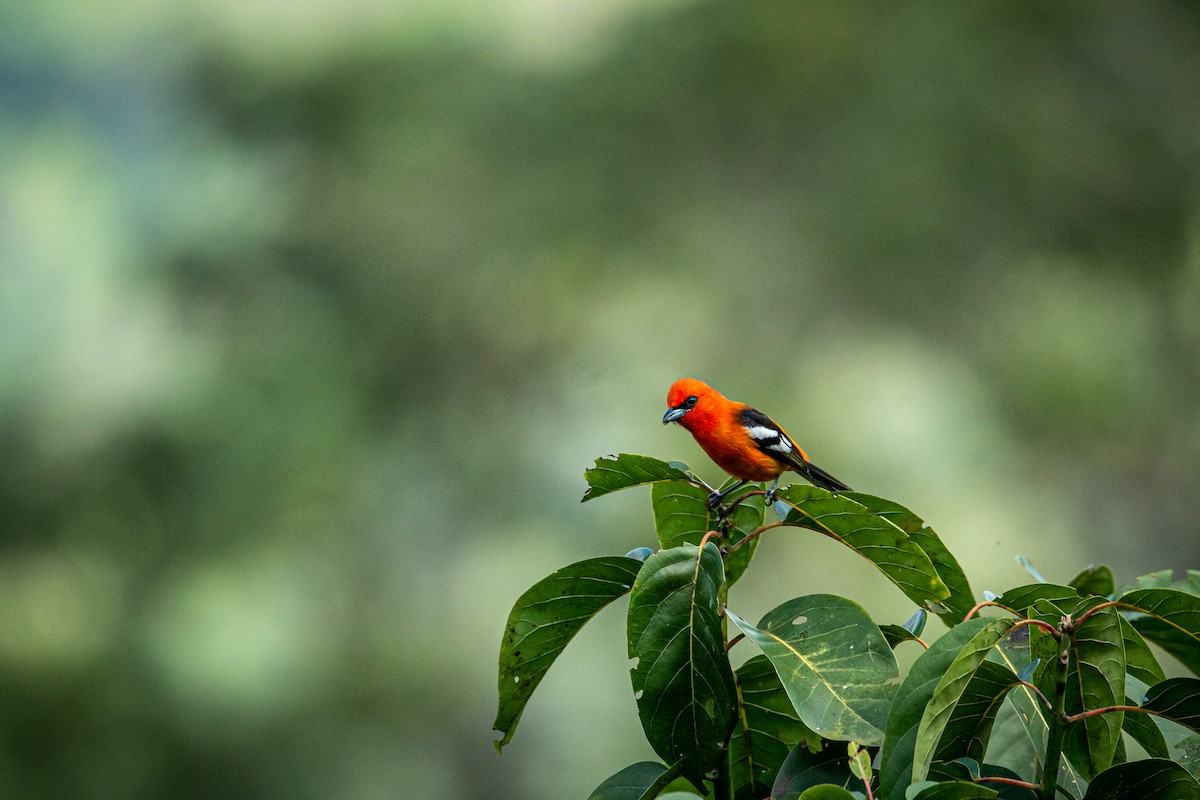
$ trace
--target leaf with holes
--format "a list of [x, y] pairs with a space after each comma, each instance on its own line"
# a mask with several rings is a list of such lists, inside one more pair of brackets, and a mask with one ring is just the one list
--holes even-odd
[[801, 720], [823, 738], [877, 745], [882, 741], [884, 725], [898, 675], [896, 660], [882, 633], [860, 606], [844, 598], [821, 594], [792, 599], [766, 614], [756, 627], [729, 611], [728, 616], [770, 659]]
[[737, 670], [735, 674], [739, 704], [739, 720], [730, 741], [729, 757], [731, 781], [735, 800], [757, 799], [769, 794], [779, 768], [792, 748], [803, 742], [812, 747], [820, 747], [820, 738], [800, 721], [772, 665], [765, 656], [760, 655], [750, 659]]
[[578, 562], [561, 569], [534, 585], [519, 598], [510, 613], [501, 644], [498, 685], [499, 705], [494, 729], [505, 734], [495, 745], [498, 751], [511, 740], [524, 708], [540, 681], [558, 656], [584, 624], [609, 603], [629, 591], [642, 565], [641, 561], [626, 557], [601, 557]]
[[952, 593], [942, 580], [929, 557], [906, 532], [885, 518], [872, 512], [864, 505], [841, 494], [835, 495], [823, 489], [801, 484], [794, 484], [776, 495], [792, 507], [782, 521], [787, 525], [815, 530], [846, 545], [870, 561], [918, 605], [941, 615], [954, 615], [944, 603]]
[[682, 761], [682, 774], [696, 785], [725, 757], [725, 744], [736, 721], [737, 709], [734, 679], [725, 650], [722, 627], [718, 612], [718, 593], [725, 577], [718, 547], [708, 543], [702, 552], [692, 544], [661, 551], [647, 559], [631, 590], [628, 617], [628, 655], [638, 661], [630, 674], [643, 728], [654, 751], [667, 762]]
[[918, 782], [925, 780], [931, 763], [944, 731], [967, 687], [992, 649], [1012, 628], [1014, 621], [1007, 619], [990, 619], [960, 650], [939, 681], [928, 704], [923, 713], [914, 749], [912, 780]]
[[940, 603], [946, 610], [940, 615], [945, 623], [951, 626], [957, 625], [974, 605], [974, 595], [964, 572], [954, 556], [931, 528], [926, 525], [923, 520], [907, 508], [890, 500], [859, 492], [842, 492], [841, 496], [847, 497], [864, 506], [872, 513], [894, 524], [907, 534], [910, 540], [926, 554], [939, 577], [951, 594]]
[[[656, 529], [660, 546], [665, 549], [685, 544], [698, 545], [706, 533], [718, 528], [719, 520], [717, 513], [708, 507], [708, 489], [685, 481], [664, 481], [652, 486], [652, 502]], [[729, 528], [723, 543], [730, 546], [763, 525], [764, 511], [760, 497], [754, 497], [736, 506], [730, 513]], [[726, 579], [731, 587], [743, 575], [759, 542], [755, 539], [745, 546], [734, 551], [728, 556]], [[762, 486], [753, 484], [744, 487], [747, 492]]]
[[1157, 643], [1177, 658], [1195, 674], [1200, 674], [1200, 596], [1175, 589], [1135, 589], [1118, 598], [1119, 607], [1127, 611], [1141, 612], [1129, 618], [1135, 629], [1145, 638]]
[[687, 465], [677, 462], [664, 462], [650, 457], [633, 454], [621, 454], [597, 458], [594, 466], [585, 471], [584, 476], [589, 486], [581, 500], [585, 502], [608, 493], [635, 486], [669, 480], [689, 480]]

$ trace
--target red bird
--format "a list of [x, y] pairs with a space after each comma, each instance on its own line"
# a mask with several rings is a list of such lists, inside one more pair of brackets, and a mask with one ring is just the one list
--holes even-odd
[[708, 499], [714, 509], [725, 496], [749, 481], [774, 480], [766, 495], [766, 504], [771, 505], [782, 472], [795, 471], [814, 485], [832, 491], [851, 490], [848, 486], [810, 462], [806, 454], [776, 422], [753, 407], [728, 399], [711, 387], [696, 379], [682, 377], [671, 386], [667, 398], [668, 410], [662, 420], [664, 424], [675, 422], [689, 431], [712, 460], [723, 470], [741, 480], [723, 493], [713, 492]]

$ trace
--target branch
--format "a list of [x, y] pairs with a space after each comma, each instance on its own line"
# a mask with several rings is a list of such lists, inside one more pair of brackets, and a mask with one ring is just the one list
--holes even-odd
[[1015, 786], [1037, 792], [1041, 788], [1040, 784], [1036, 784], [1016, 779], [997, 776], [991, 777], [984, 776], [974, 779], [974, 782], [980, 783], [987, 782], [992, 782]]
[[1158, 715], [1155, 711], [1138, 706], [1118, 705], [1084, 711], [1074, 715], [1066, 716], [1064, 721], [1069, 724], [1087, 718], [1111, 712], [1139, 712]]
[[731, 553], [736, 551], [768, 530], [779, 527], [785, 526], [783, 521], [768, 524], [761, 527], [752, 532], [729, 548], [729, 552]]

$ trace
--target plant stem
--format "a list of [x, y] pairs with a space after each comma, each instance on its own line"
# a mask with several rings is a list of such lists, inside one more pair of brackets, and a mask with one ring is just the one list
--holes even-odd
[[716, 776], [712, 779], [713, 787], [713, 800], [732, 800], [732, 787], [729, 767], [728, 748], [725, 757], [721, 758]]
[[1067, 618], [1061, 628], [1060, 652], [1055, 672], [1055, 694], [1048, 724], [1049, 726], [1041, 786], [1041, 800], [1055, 800], [1063, 740], [1065, 731], [1066, 717], [1064, 713], [1070, 650], [1075, 626]]

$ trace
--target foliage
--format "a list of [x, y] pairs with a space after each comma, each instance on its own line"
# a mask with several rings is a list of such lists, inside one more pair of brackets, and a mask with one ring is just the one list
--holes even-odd
[[[1200, 678], [1166, 677], [1147, 641], [1159, 645], [1195, 673], [1200, 660], [1200, 573], [1176, 584], [1160, 572], [1117, 590], [1110, 568], [1089, 567], [1064, 586], [1039, 580], [974, 605], [968, 579], [937, 535], [910, 511], [888, 500], [797, 485], [778, 493], [777, 522], [765, 523], [761, 487], [753, 487], [714, 510], [707, 507], [710, 488], [681, 464], [626, 454], [599, 459], [587, 473], [585, 501], [619, 489], [653, 483], [652, 502], [661, 548], [574, 563], [536, 584], [517, 601], [506, 626], [500, 658], [497, 749], [510, 742], [522, 711], [538, 682], [577, 631], [606, 605], [627, 592], [632, 687], [648, 743], [662, 760], [629, 765], [596, 787], [592, 800], [703, 796], [714, 800], [868, 798], [919, 800], [983, 798], [1105, 800], [1198, 797], [1195, 735], [1200, 729]], [[729, 586], [749, 567], [759, 535], [787, 527], [813, 530], [841, 542], [870, 561], [917, 605], [905, 625], [877, 626], [861, 606], [828, 593], [791, 598], [751, 624], [729, 604]], [[926, 649], [902, 677], [893, 650], [910, 642]], [[728, 653], [744, 638], [763, 652], [735, 669]], [[938, 616], [948, 630], [930, 646], [921, 638], [928, 612]], [[1151, 757], [1132, 758], [1132, 742]]]

